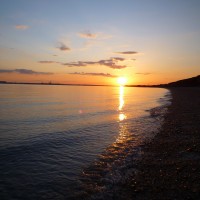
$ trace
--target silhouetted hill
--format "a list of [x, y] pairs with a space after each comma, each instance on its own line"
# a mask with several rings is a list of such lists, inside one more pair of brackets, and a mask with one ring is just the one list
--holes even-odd
[[185, 87], [189, 87], [200, 86], [200, 75], [198, 75], [198, 76], [186, 79], [181, 80], [167, 84], [170, 86], [174, 86], [176, 87], [178, 86]]
[[198, 75], [198, 76], [186, 79], [181, 80], [174, 82], [173, 82], [166, 84], [165, 84], [161, 86], [174, 87], [200, 87], [200, 75]]

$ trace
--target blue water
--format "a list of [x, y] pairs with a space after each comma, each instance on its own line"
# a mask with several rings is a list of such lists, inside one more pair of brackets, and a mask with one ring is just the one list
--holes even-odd
[[92, 186], [97, 192], [105, 191], [107, 186], [111, 184], [117, 184], [125, 179], [129, 174], [123, 175], [128, 172], [127, 167], [133, 159], [138, 157], [145, 141], [151, 139], [160, 127], [169, 99], [169, 91], [165, 89], [151, 88], [115, 87], [83, 86], [23, 85], [1, 85], [0, 86], [0, 159], [0, 200], [21, 199], [76, 199], [77, 195], [87, 193], [88, 188]]

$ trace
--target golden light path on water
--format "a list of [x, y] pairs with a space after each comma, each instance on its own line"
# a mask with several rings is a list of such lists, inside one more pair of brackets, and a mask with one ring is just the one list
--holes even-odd
[[120, 86], [119, 91], [119, 109], [118, 107], [119, 111], [121, 111], [124, 105], [124, 86]]
[[[84, 171], [84, 180], [86, 184], [86, 190], [89, 191], [89, 194], [95, 194], [93, 199], [97, 199], [95, 197], [109, 197], [104, 199], [110, 199], [110, 194], [115, 192], [115, 189], [120, 185], [125, 183], [129, 183], [130, 178], [135, 172], [135, 166], [134, 161], [136, 161], [140, 155], [141, 151], [141, 146], [146, 138], [150, 138], [152, 134], [148, 135], [149, 127], [154, 131], [154, 126], [151, 122], [147, 121], [147, 125], [145, 119], [146, 118], [137, 118], [143, 115], [140, 114], [142, 108], [143, 109], [149, 108], [149, 104], [147, 107], [143, 107], [143, 99], [145, 96], [146, 89], [130, 88], [125, 87], [121, 83], [117, 89], [117, 98], [115, 102], [115, 109], [117, 109], [117, 112], [115, 116], [114, 131], [116, 135], [112, 143], [109, 144], [105, 150], [100, 155], [98, 160], [94, 164]], [[137, 106], [141, 106], [138, 111]], [[144, 102], [146, 103], [148, 99], [145, 99]], [[146, 98], [149, 98], [148, 93]], [[142, 93], [144, 90], [144, 94]], [[132, 99], [134, 96], [134, 100]]]
[[121, 85], [119, 89], [119, 105], [118, 110], [120, 111], [119, 116], [119, 120], [122, 121], [125, 119], [126, 119], [126, 115], [122, 112], [124, 105], [125, 101], [124, 103], [124, 86]]
[[118, 106], [119, 114], [118, 118], [119, 120], [119, 134], [114, 145], [119, 144], [123, 144], [126, 140], [129, 134], [129, 131], [127, 129], [126, 123], [120, 123], [127, 118], [126, 114], [125, 114], [123, 109], [125, 105], [124, 94], [124, 86], [122, 85], [120, 85], [119, 90], [119, 108]]

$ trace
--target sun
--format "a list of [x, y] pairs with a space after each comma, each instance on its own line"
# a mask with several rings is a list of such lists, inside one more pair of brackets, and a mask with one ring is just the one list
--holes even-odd
[[127, 82], [127, 78], [125, 77], [120, 77], [117, 79], [117, 83], [120, 85], [125, 85]]

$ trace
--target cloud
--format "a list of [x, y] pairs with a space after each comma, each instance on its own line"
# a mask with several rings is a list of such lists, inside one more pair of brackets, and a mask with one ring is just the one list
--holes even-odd
[[134, 74], [141, 75], [150, 75], [152, 73], [136, 73]]
[[82, 38], [90, 39], [94, 39], [97, 38], [98, 34], [94, 34], [89, 31], [84, 31], [86, 32], [82, 32], [78, 33], [78, 36]]
[[126, 58], [116, 57], [112, 57], [112, 59], [119, 61], [124, 61], [125, 59]]
[[107, 60], [101, 60], [97, 62], [98, 64], [106, 66], [113, 69], [120, 69], [128, 67], [125, 65], [118, 65], [115, 59], [109, 59]]
[[46, 64], [50, 64], [55, 63], [53, 64], [58, 63], [59, 63], [61, 62], [51, 61], [38, 61], [38, 63]]
[[77, 33], [77, 35], [81, 38], [89, 39], [87, 40], [90, 41], [89, 45], [90, 43], [91, 45], [91, 41], [95, 42], [93, 41], [106, 40], [111, 38], [114, 36], [100, 32], [96, 33], [90, 33], [92, 32], [88, 30], [86, 31], [85, 31]]
[[16, 25], [15, 28], [19, 30], [25, 30], [29, 28], [29, 26], [25, 25]]
[[58, 47], [56, 47], [62, 51], [67, 51], [72, 50], [64, 44], [65, 43], [60, 42]]
[[51, 75], [54, 73], [46, 72], [39, 72], [31, 70], [25, 69], [18, 69], [10, 70], [0, 69], [0, 73], [15, 73], [24, 74], [33, 75], [31, 74], [38, 75]]
[[91, 73], [77, 72], [73, 72], [75, 73], [70, 73], [68, 74], [81, 75], [95, 76], [111, 77], [112, 78], [118, 77], [117, 76], [107, 73]]
[[0, 73], [9, 73], [13, 72], [13, 70], [0, 69]]
[[134, 51], [126, 51], [122, 52], [116, 52], [114, 53], [121, 54], [128, 54], [129, 55], [134, 54], [138, 54], [138, 52]]
[[87, 65], [85, 62], [79, 61], [78, 62], [64, 63], [61, 65], [65, 65], [69, 67], [83, 67]]
[[106, 59], [97, 61], [83, 61], [71, 62], [61, 63], [63, 62], [49, 61], [38, 61], [38, 63], [45, 64], [54, 64], [54, 63], [63, 65], [69, 67], [85, 67], [89, 65], [100, 65], [108, 67], [114, 69], [121, 69], [129, 67], [127, 65], [123, 65], [119, 62], [122, 62], [126, 60], [125, 58], [119, 57], [111, 57], [110, 59]]
[[52, 74], [54, 73], [44, 72], [37, 72], [32, 70], [24, 69], [15, 69], [14, 71], [21, 74]]
[[128, 67], [129, 66], [123, 65], [119, 65], [118, 63], [119, 61], [123, 61], [126, 59], [116, 57], [115, 58], [105, 59], [107, 60], [91, 61], [83, 61], [73, 62], [67, 63], [63, 63], [63, 65], [70, 67], [84, 67], [88, 65], [101, 65], [106, 66], [113, 69], [120, 69]]

